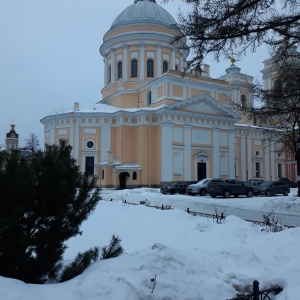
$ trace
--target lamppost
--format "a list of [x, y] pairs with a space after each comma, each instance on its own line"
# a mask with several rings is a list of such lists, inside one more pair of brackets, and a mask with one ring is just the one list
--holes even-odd
[[295, 143], [296, 149], [296, 155], [295, 155], [297, 166], [297, 175], [298, 191], [298, 197], [300, 197], [300, 136]]

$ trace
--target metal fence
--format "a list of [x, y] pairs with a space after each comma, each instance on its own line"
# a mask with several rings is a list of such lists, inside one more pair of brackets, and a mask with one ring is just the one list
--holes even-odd
[[[259, 230], [263, 231], [270, 232], [282, 231], [283, 227], [288, 228], [295, 228], [292, 226], [286, 225], [282, 225], [278, 224], [278, 220], [274, 220], [274, 217], [270, 218], [274, 214], [273, 212], [267, 215], [263, 215], [264, 220], [262, 221], [257, 221], [253, 220], [245, 219], [245, 221], [253, 223], [256, 226], [262, 228]], [[215, 214], [211, 214], [200, 212], [192, 211], [188, 208], [187, 207], [186, 212], [194, 216], [204, 217], [205, 218], [210, 218], [217, 223], [221, 224], [226, 222], [226, 217], [225, 210], [222, 212], [218, 212], [217, 208], [215, 208]], [[131, 205], [144, 205], [148, 207], [164, 210], [168, 210], [173, 209], [170, 205], [150, 205], [150, 202], [147, 200], [143, 200], [138, 203], [132, 203], [125, 200], [122, 200], [122, 202]]]
[[248, 294], [242, 294], [234, 298], [228, 299], [226, 300], [272, 300], [271, 296], [279, 294], [281, 291], [282, 293], [282, 289], [281, 287], [277, 287], [266, 289], [260, 291], [259, 288], [259, 282], [256, 280], [254, 280], [253, 283], [253, 292]]

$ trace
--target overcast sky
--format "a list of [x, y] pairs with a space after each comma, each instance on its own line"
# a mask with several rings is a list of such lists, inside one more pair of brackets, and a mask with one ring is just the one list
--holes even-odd
[[[101, 90], [103, 86], [104, 63], [99, 51], [103, 36], [119, 13], [134, 2], [134, 0], [62, 0], [0, 0], [0, 141], [0, 145], [4, 146], [6, 134], [10, 129], [10, 124], [14, 121], [19, 138], [19, 146], [23, 146], [30, 133], [34, 133], [39, 137], [40, 143], [44, 143], [43, 127], [39, 120], [47, 115], [63, 108], [70, 107], [77, 101], [82, 106], [91, 106], [101, 99]], [[238, 66], [242, 68], [242, 72], [260, 79], [263, 60], [267, 58], [267, 53], [261, 50], [254, 54], [250, 54], [241, 61], [237, 62]], [[230, 62], [226, 60], [218, 64], [212, 61], [205, 61], [211, 68], [211, 77], [217, 77], [223, 75]], [[175, 0], [167, 5], [161, 5], [166, 9], [177, 19], [180, 0]], [[181, 2], [181, 9], [185, 9]], [[161, 4], [160, 0], [156, 3]]]

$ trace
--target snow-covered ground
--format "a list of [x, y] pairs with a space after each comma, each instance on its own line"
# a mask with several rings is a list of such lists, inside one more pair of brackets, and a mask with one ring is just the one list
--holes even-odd
[[[83, 235], [69, 240], [65, 258], [67, 262], [73, 259], [79, 251], [84, 251], [91, 247], [107, 245], [113, 234], [120, 236], [125, 253], [117, 258], [96, 262], [81, 275], [67, 282], [58, 284], [33, 285], [0, 276], [0, 295], [3, 300], [97, 300], [101, 299], [114, 300], [156, 299], [163, 300], [201, 300], [223, 300], [235, 297], [237, 292], [251, 291], [253, 280], [257, 279], [260, 283], [260, 290], [276, 285], [282, 287], [283, 291], [273, 298], [286, 300], [299, 299], [300, 258], [300, 228], [286, 229], [280, 232], [268, 232], [233, 215], [227, 216], [225, 224], [218, 224], [209, 218], [195, 217], [185, 212], [186, 207], [198, 211], [195, 202], [209, 203], [216, 207], [221, 204], [230, 207], [244, 208], [255, 211], [272, 211], [289, 215], [300, 215], [300, 201], [296, 196], [296, 189], [292, 189], [289, 196], [261, 197], [246, 198], [242, 197], [229, 199], [204, 197], [190, 197], [186, 195], [161, 195], [158, 189], [142, 189], [129, 190], [102, 190], [102, 198], [96, 210], [82, 226]], [[169, 204], [173, 207], [180, 207], [170, 210], [161, 210], [140, 205], [136, 206], [122, 203], [125, 201], [137, 203], [146, 200], [153, 205]]]

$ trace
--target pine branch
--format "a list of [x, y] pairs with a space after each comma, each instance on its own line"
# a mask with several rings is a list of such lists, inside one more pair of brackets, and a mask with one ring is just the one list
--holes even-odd
[[116, 257], [122, 254], [124, 251], [121, 245], [120, 246], [121, 239], [117, 236], [113, 235], [109, 245], [102, 248], [101, 257], [101, 259], [107, 259]]

